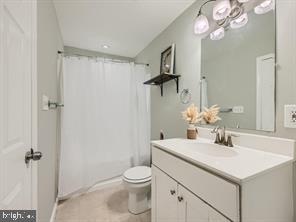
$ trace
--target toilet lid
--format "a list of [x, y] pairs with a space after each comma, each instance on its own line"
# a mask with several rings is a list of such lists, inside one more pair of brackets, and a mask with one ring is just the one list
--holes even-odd
[[151, 177], [151, 168], [146, 166], [139, 166], [128, 169], [124, 174], [124, 177], [129, 180], [143, 180]]

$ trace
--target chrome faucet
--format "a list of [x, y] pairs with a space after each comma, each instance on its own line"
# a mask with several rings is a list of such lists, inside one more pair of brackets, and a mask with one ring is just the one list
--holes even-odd
[[222, 145], [220, 144], [224, 144], [225, 138], [225, 127], [221, 128], [220, 126], [216, 126], [211, 132], [211, 133], [215, 133], [216, 135], [215, 141], [214, 143], [218, 144]]
[[224, 127], [216, 126], [211, 132], [211, 133], [215, 133], [216, 135], [214, 143], [221, 145], [227, 146], [229, 147], [233, 147], [232, 137], [237, 137], [237, 135], [229, 133], [226, 137], [226, 129], [225, 125]]

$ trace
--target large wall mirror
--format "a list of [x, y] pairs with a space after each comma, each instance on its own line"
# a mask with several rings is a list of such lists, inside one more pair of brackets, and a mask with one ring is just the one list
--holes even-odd
[[276, 52], [275, 13], [275, 9], [265, 14], [258, 15], [252, 11], [248, 12], [249, 21], [245, 26], [238, 29], [226, 29], [224, 39], [213, 41], [208, 37], [202, 38], [201, 61], [201, 107], [207, 107], [217, 104], [221, 108], [220, 113], [221, 120], [217, 124], [226, 126], [230, 128], [237, 128], [268, 131], [275, 131], [275, 60]]

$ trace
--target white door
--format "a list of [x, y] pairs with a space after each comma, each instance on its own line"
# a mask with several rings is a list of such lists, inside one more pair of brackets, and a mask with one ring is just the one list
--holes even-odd
[[0, 84], [0, 209], [33, 209], [32, 205], [33, 201], [32, 182], [34, 178], [32, 178], [32, 163], [25, 164], [25, 154], [32, 146], [32, 84], [35, 61], [34, 61], [35, 27], [35, 14], [36, 4], [34, 0], [0, 0]]
[[178, 211], [177, 192], [177, 182], [175, 181], [163, 172], [156, 167], [152, 165], [152, 222], [177, 222], [178, 214], [177, 216]]
[[275, 127], [275, 54], [271, 54], [263, 56], [257, 58], [257, 88], [256, 121], [256, 129], [259, 130], [270, 131], [274, 131]]

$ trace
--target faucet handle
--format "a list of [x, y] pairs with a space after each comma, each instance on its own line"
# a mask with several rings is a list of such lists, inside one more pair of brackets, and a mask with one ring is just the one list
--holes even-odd
[[239, 135], [231, 133], [229, 133], [227, 137], [226, 145], [229, 147], [233, 147], [232, 137], [239, 137]]
[[232, 136], [230, 133], [227, 137], [227, 140], [226, 145], [229, 147], [233, 147]]

